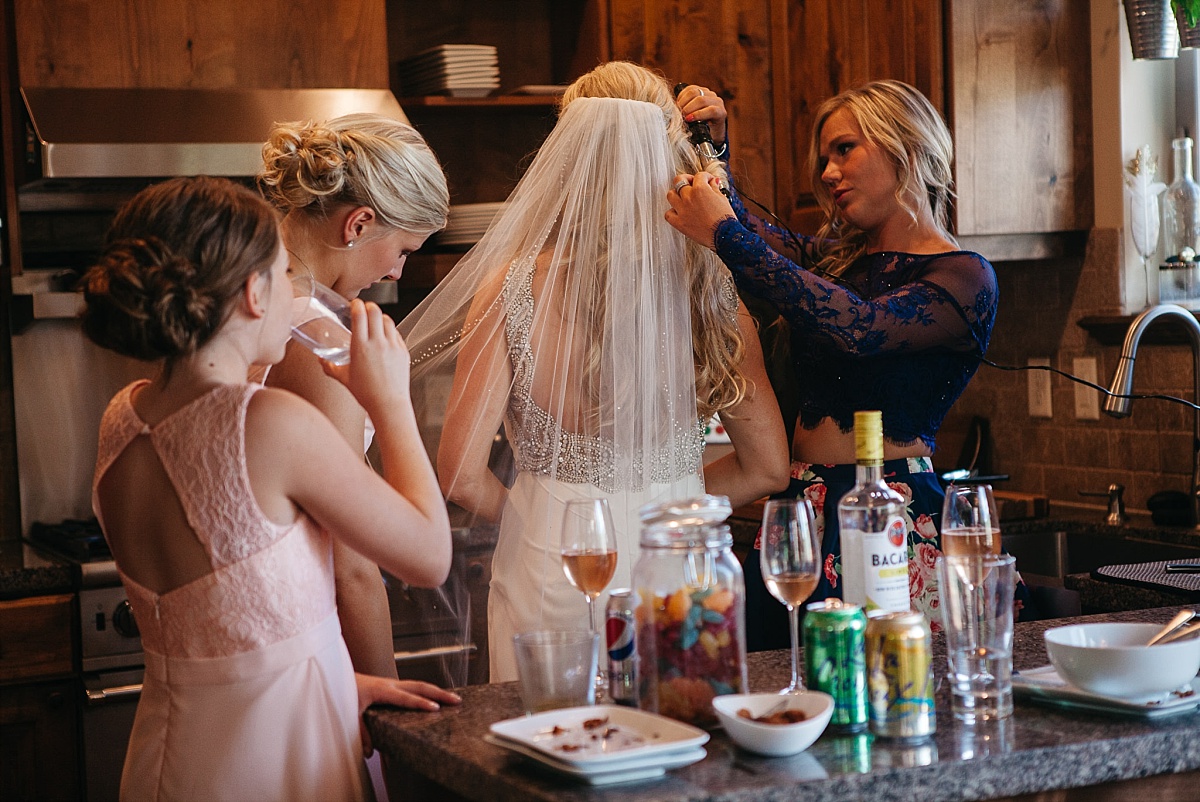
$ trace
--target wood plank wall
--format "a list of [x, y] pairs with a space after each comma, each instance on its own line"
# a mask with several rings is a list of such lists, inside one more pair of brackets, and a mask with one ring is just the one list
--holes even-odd
[[710, 87], [725, 99], [730, 112], [730, 136], [734, 147], [731, 165], [740, 189], [772, 207], [776, 196], [775, 124], [772, 79], [772, 50], [780, 32], [771, 0], [728, 0], [682, 3], [675, 0], [611, 0], [611, 57], [639, 62], [660, 70], [673, 82], [682, 82]]
[[828, 97], [871, 80], [893, 78], [908, 82], [925, 94], [939, 111], [946, 112], [942, 0], [818, 0], [798, 4], [775, 0], [788, 19], [787, 36], [779, 37], [777, 61], [784, 62], [788, 71], [781, 89], [787, 96], [788, 119], [778, 122], [775, 129], [783, 152], [778, 164], [778, 179], [781, 184], [779, 214], [790, 217], [798, 230], [814, 234], [820, 215], [812, 196], [808, 167], [809, 140], [817, 108]]
[[249, 0], [245, 2], [195, 2], [191, 0], [15, 0], [21, 84], [40, 87], [293, 88], [347, 87], [356, 88], [388, 88], [388, 60], [384, 0]]

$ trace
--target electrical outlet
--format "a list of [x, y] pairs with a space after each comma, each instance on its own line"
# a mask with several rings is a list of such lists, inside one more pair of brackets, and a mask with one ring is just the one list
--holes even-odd
[[[1027, 372], [1028, 378], [1028, 397], [1029, 413], [1031, 417], [1052, 418], [1051, 374], [1047, 371], [1039, 370], [1031, 370]], [[1050, 358], [1029, 358], [1026, 364], [1030, 366], [1050, 366]]]
[[[1080, 420], [1099, 420], [1099, 391], [1081, 384], [1075, 383], [1074, 387], [1075, 395], [1075, 417]], [[1097, 369], [1097, 360], [1093, 357], [1078, 357], [1073, 360], [1073, 374], [1078, 378], [1095, 384], [1098, 380]]]

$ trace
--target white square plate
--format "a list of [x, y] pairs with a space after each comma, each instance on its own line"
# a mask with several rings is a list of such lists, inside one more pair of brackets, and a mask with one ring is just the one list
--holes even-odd
[[1051, 702], [1065, 706], [1133, 716], [1154, 718], [1193, 711], [1200, 705], [1200, 678], [1193, 679], [1190, 688], [1190, 694], [1184, 689], [1148, 697], [1124, 698], [1092, 693], [1072, 686], [1059, 676], [1051, 665], [1014, 673], [1012, 680], [1015, 696]]
[[709, 740], [708, 733], [695, 727], [655, 714], [624, 706], [603, 705], [561, 709], [502, 721], [491, 725], [490, 731], [497, 736], [577, 768], [611, 768], [615, 764], [700, 746]]
[[662, 776], [668, 770], [692, 764], [704, 759], [707, 754], [703, 747], [690, 747], [677, 751], [649, 755], [594, 767], [581, 767], [558, 760], [544, 753], [514, 741], [489, 733], [482, 736], [485, 742], [520, 755], [543, 767], [593, 785], [604, 785], [648, 779]]

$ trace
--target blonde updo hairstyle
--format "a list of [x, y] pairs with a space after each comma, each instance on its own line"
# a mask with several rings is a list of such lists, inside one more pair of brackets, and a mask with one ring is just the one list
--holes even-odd
[[167, 376], [174, 361], [203, 347], [228, 319], [248, 278], [257, 273], [268, 276], [280, 245], [277, 212], [251, 190], [224, 178], [198, 176], [171, 179], [143, 189], [119, 210], [109, 230], [100, 258], [83, 277], [85, 306], [82, 329], [93, 342], [105, 348], [144, 361], [164, 359]]
[[325, 218], [338, 208], [367, 206], [374, 210], [384, 227], [426, 236], [446, 226], [450, 196], [440, 163], [420, 134], [413, 127], [383, 115], [359, 113], [341, 116], [325, 122], [295, 122], [276, 124], [263, 148], [263, 166], [257, 178], [261, 192], [284, 214], [295, 212]]
[[952, 185], [953, 142], [949, 131], [941, 116], [924, 95], [912, 86], [897, 80], [879, 80], [841, 93], [825, 101], [817, 110], [810, 140], [809, 156], [813, 193], [825, 214], [825, 220], [817, 235], [819, 246], [819, 267], [836, 275], [841, 273], [856, 259], [866, 252], [866, 233], [840, 219], [829, 188], [821, 179], [820, 146], [821, 131], [830, 114], [845, 109], [859, 125], [865, 138], [883, 151], [896, 169], [899, 178], [895, 198], [915, 220], [920, 209], [913, 208], [911, 199], [928, 206], [939, 232], [951, 242], [955, 241], [949, 230], [949, 207], [953, 197]]
[[[692, 342], [695, 360], [698, 413], [703, 420], [738, 403], [746, 394], [747, 382], [740, 369], [745, 349], [735, 313], [727, 307], [721, 288], [728, 272], [712, 252], [686, 237], [686, 269], [691, 290]], [[577, 79], [566, 90], [560, 102], [560, 114], [574, 100], [585, 97], [617, 98], [647, 102], [658, 106], [663, 114], [665, 130], [675, 157], [675, 173], [680, 174], [709, 173], [722, 179], [727, 178], [723, 164], [717, 161], [705, 166], [689, 140], [688, 131], [669, 83], [662, 75], [632, 62], [614, 61], [603, 64]], [[603, 304], [603, 298], [596, 298], [594, 303]], [[670, 187], [663, 186], [664, 197]]]

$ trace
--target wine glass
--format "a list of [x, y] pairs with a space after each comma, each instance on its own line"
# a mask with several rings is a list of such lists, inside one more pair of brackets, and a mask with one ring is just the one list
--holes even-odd
[[942, 514], [942, 551], [948, 555], [999, 555], [1001, 550], [1001, 540], [999, 512], [995, 502], [991, 486], [987, 484], [973, 484], [961, 485], [951, 484], [946, 490]]
[[767, 588], [772, 595], [787, 607], [790, 621], [791, 659], [792, 676], [790, 685], [782, 690], [781, 695], [804, 692], [798, 664], [798, 607], [812, 592], [818, 584], [821, 568], [821, 548], [817, 537], [814, 512], [809, 501], [805, 499], [768, 500], [764, 506], [760, 558], [761, 572]]
[[[590, 631], [596, 634], [595, 601], [613, 578], [617, 562], [616, 540], [610, 507], [606, 498], [594, 499], [574, 499], [567, 502], [564, 512], [560, 548], [564, 573], [572, 585], [584, 594], [588, 606]], [[603, 685], [603, 675], [598, 673], [597, 686]]]

